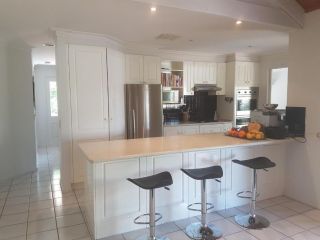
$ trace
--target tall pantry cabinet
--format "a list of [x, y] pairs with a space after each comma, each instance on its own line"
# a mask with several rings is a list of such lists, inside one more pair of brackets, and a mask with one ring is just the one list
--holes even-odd
[[79, 182], [83, 181], [85, 163], [78, 145], [80, 141], [98, 139], [116, 139], [125, 137], [124, 88], [124, 71], [125, 61], [124, 54], [115, 50], [102, 47], [85, 46], [75, 45], [69, 45], [69, 71], [71, 111], [72, 139], [72, 157], [74, 182]]

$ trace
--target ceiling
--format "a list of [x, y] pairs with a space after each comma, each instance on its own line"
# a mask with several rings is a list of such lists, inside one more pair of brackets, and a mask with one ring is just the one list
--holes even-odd
[[320, 0], [297, 0], [298, 3], [304, 8], [306, 12], [310, 12], [315, 10], [320, 9]]
[[[251, 22], [246, 22], [238, 26], [232, 18], [162, 6], [158, 6], [157, 12], [151, 13], [149, 4], [128, 0], [45, 0], [0, 0], [0, 36], [9, 39], [21, 39], [34, 47], [40, 47], [44, 42], [53, 41], [53, 33], [50, 29], [57, 28], [68, 29], [77, 31], [104, 34], [114, 38], [129, 45], [138, 45], [151, 47], [164, 50], [191, 51], [210, 53], [218, 55], [233, 53], [260, 54], [287, 50], [288, 42], [288, 30], [282, 27]], [[175, 40], [161, 39], [156, 38], [161, 34], [172, 34], [176, 36]], [[259, 1], [263, 4], [271, 4], [276, 0], [240, 0], [246, 2]]]

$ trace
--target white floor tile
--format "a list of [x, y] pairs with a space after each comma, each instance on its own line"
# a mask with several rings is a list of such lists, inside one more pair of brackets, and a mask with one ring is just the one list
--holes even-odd
[[27, 211], [26, 213], [10, 215], [5, 215], [0, 218], [0, 227], [13, 225], [17, 224], [26, 223], [27, 221], [28, 215]]
[[182, 231], [176, 231], [178, 232], [174, 232], [166, 235], [166, 237], [167, 237], [171, 240], [190, 240], [190, 238]]
[[6, 203], [6, 206], [10, 206], [22, 204], [27, 203], [29, 203], [29, 196], [24, 196], [20, 197], [17, 197], [8, 199]]
[[36, 233], [45, 231], [52, 230], [56, 229], [56, 220], [53, 218], [49, 219], [47, 219], [38, 221], [30, 222], [28, 224], [28, 229], [27, 233], [28, 235]]
[[30, 235], [27, 236], [27, 240], [58, 240], [58, 235], [57, 230], [50, 230], [52, 231], [48, 231], [37, 233]]
[[312, 228], [316, 228], [314, 227], [320, 226], [320, 222], [313, 219], [304, 215], [298, 215], [287, 218], [286, 220], [294, 224], [307, 230], [311, 229]]
[[225, 236], [225, 239], [228, 240], [257, 240], [257, 238], [247, 232], [243, 231], [238, 233], [237, 233], [227, 236]]
[[313, 209], [311, 206], [295, 201], [292, 200], [281, 204], [281, 206], [283, 206], [293, 210], [297, 212], [302, 213], [310, 210]]
[[7, 215], [23, 213], [28, 211], [29, 205], [28, 203], [23, 203], [25, 204], [21, 204], [12, 206], [5, 206], [3, 211], [3, 215]]
[[59, 217], [57, 216], [62, 216], [76, 213], [80, 213], [80, 209], [78, 205], [77, 204], [73, 204], [71, 205], [67, 205], [63, 206], [55, 207], [56, 216]]
[[75, 196], [67, 196], [69, 197], [55, 198], [54, 201], [55, 206], [61, 206], [74, 204], [78, 204], [77, 200]]
[[57, 217], [57, 222], [58, 228], [65, 227], [67, 227], [84, 223], [84, 220], [81, 213], [77, 213], [75, 214], [67, 215], [59, 217]]
[[20, 224], [3, 227], [0, 228], [0, 238], [1, 240], [6, 239], [8, 239], [16, 237], [25, 236], [26, 234], [27, 225], [25, 222], [24, 224]]
[[306, 212], [302, 214], [305, 215], [315, 220], [320, 222], [320, 210], [316, 209], [312, 210]]
[[292, 210], [285, 207], [278, 205], [274, 205], [276, 206], [272, 206], [265, 209], [267, 210], [273, 214], [281, 218], [285, 218], [295, 215], [299, 214], [298, 213]]
[[55, 216], [54, 208], [47, 208], [49, 209], [34, 210], [30, 212], [29, 211], [29, 216], [28, 221], [37, 221], [45, 219], [54, 218]]
[[89, 237], [89, 234], [85, 225], [86, 224], [82, 224], [78, 225], [64, 228], [60, 228], [58, 229], [59, 235], [59, 239], [62, 240], [73, 240], [81, 238]]
[[261, 240], [279, 240], [285, 238], [286, 236], [279, 232], [269, 227], [270, 228], [266, 228], [258, 230], [248, 230], [248, 232], [257, 238]]
[[310, 232], [302, 232], [304, 233], [300, 233], [292, 237], [292, 239], [297, 240], [320, 240], [320, 236], [314, 234]]
[[293, 224], [285, 220], [280, 220], [282, 221], [275, 222], [271, 224], [271, 227], [287, 236], [292, 236], [297, 234], [298, 233], [305, 231], [304, 229]]
[[49, 208], [53, 208], [53, 200], [49, 199], [50, 200], [44, 200], [33, 202], [30, 203], [30, 211], [37, 210], [39, 210]]
[[242, 228], [241, 228], [230, 221], [223, 219], [224, 220], [220, 220], [212, 222], [212, 224], [213, 224], [217, 227], [222, 231], [224, 237], [225, 236], [230, 235], [235, 233], [243, 231], [242, 230]]

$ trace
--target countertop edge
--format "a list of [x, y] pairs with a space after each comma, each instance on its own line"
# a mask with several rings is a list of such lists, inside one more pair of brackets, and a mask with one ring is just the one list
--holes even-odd
[[202, 151], [220, 149], [228, 148], [245, 147], [264, 145], [272, 145], [282, 143], [288, 143], [292, 141], [292, 139], [280, 139], [279, 140], [275, 139], [255, 140], [244, 140], [246, 139], [242, 140], [247, 142], [246, 143], [240, 144], [232, 144], [217, 146], [198, 148], [193, 148], [182, 150], [172, 150], [148, 153], [140, 154], [135, 154], [123, 156], [121, 156], [111, 159], [92, 159], [88, 157], [88, 156], [81, 147], [81, 142], [79, 145], [82, 152], [86, 157], [87, 161], [93, 164], [104, 163], [110, 163], [115, 161], [119, 161], [127, 159], [146, 157], [157, 156], [176, 153], [187, 152]]

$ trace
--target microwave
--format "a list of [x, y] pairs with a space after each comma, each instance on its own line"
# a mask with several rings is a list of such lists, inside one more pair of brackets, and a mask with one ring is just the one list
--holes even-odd
[[163, 104], [178, 104], [179, 102], [179, 90], [163, 90], [162, 95], [162, 100]]

